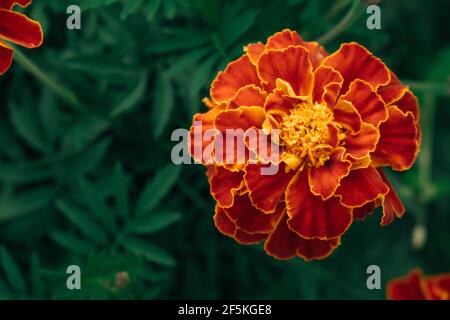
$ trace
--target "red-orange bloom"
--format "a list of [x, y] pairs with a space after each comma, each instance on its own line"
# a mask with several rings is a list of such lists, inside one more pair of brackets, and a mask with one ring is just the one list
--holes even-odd
[[25, 7], [31, 4], [32, 0], [0, 0], [0, 75], [4, 74], [10, 67], [13, 59], [13, 49], [1, 40], [3, 39], [27, 48], [35, 48], [40, 46], [43, 41], [43, 33], [39, 23], [30, 19], [26, 16], [12, 10], [15, 5]]
[[444, 274], [439, 274], [431, 276], [424, 276], [420, 269], [415, 269], [403, 277], [397, 278], [389, 281], [387, 287], [387, 298], [391, 300], [450, 300], [450, 273]]
[[[251, 244], [265, 241], [265, 249], [268, 254], [281, 260], [298, 256], [307, 260], [326, 258], [340, 243], [341, 237], [351, 225], [354, 219], [362, 219], [377, 207], [383, 206], [382, 226], [405, 214], [404, 206], [381, 169], [386, 165], [397, 171], [409, 169], [413, 164], [418, 153], [420, 140], [418, 101], [409, 88], [403, 85], [381, 60], [357, 43], [346, 43], [330, 56], [317, 42], [306, 42], [294, 31], [284, 30], [270, 37], [265, 44], [259, 43], [247, 45], [244, 55], [229, 64], [224, 71], [219, 73], [211, 85], [210, 98], [204, 101], [209, 110], [195, 115], [190, 135], [190, 149], [194, 158], [206, 165], [212, 195], [217, 202], [214, 219], [218, 230], [244, 244]], [[206, 146], [209, 141], [200, 140], [194, 133], [197, 121], [202, 123], [203, 132], [212, 128], [223, 134], [226, 129], [262, 129], [270, 140], [273, 132], [280, 132], [275, 142], [279, 147], [279, 169], [276, 175], [261, 175], [261, 168], [275, 163], [246, 142], [247, 155], [237, 157], [229, 152], [236, 151], [224, 145], [224, 159], [245, 160], [232, 165], [227, 162], [206, 160], [194, 156], [193, 148]], [[256, 161], [250, 160], [249, 153], [256, 154]]]

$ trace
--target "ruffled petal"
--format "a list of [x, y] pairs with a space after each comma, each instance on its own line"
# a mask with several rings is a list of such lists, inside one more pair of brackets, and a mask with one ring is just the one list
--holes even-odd
[[[214, 124], [215, 119], [219, 113], [223, 111], [224, 106], [220, 106], [211, 109], [204, 113], [198, 113], [193, 116], [193, 123], [190, 129], [189, 134], [189, 143], [188, 141], [190, 155], [194, 160], [203, 164], [210, 164], [214, 162], [211, 155], [206, 155], [206, 160], [205, 157], [204, 152], [207, 148], [212, 142], [216, 131]], [[209, 137], [206, 133], [212, 134], [213, 136]]]
[[273, 51], [274, 50], [267, 51], [259, 58], [257, 67], [260, 78], [266, 85], [268, 91], [272, 91], [276, 86], [277, 79], [282, 79], [289, 83], [297, 96], [310, 96], [312, 92], [314, 80], [311, 63], [308, 57], [308, 51], [303, 47], [297, 46], [295, 47], [289, 47], [285, 49]]
[[429, 300], [450, 300], [450, 273], [445, 274], [440, 274], [426, 277], [423, 286], [425, 287], [424, 292], [425, 298]]
[[351, 207], [360, 207], [382, 196], [385, 196], [389, 191], [388, 185], [384, 183], [380, 175], [377, 170], [371, 167], [360, 169], [352, 170], [349, 175], [342, 179], [340, 186], [336, 191], [336, 195], [341, 196], [341, 202], [344, 206]]
[[258, 60], [260, 56], [261, 56], [265, 49], [265, 45], [260, 42], [256, 43], [250, 44], [243, 48], [253, 65], [254, 64], [256, 66]]
[[343, 79], [339, 72], [338, 72], [331, 67], [321, 65], [315, 70], [314, 75], [314, 86], [312, 95], [313, 101], [321, 104], [326, 102], [328, 106], [332, 107], [336, 100], [339, 95], [340, 89], [343, 82]]
[[286, 202], [287, 212], [290, 218], [288, 222], [289, 227], [296, 232], [302, 237], [309, 239], [316, 238], [316, 239], [327, 240], [341, 236], [349, 227], [352, 222], [352, 216], [351, 209], [341, 205], [338, 198], [333, 197], [325, 201], [311, 193], [308, 181], [308, 175], [306, 170], [297, 174], [289, 185], [286, 192]]
[[324, 48], [317, 42], [303, 42], [302, 46], [303, 46], [308, 49], [309, 53], [309, 56], [313, 69], [315, 69], [320, 65], [323, 60], [328, 54]]
[[229, 108], [237, 108], [241, 106], [259, 106], [263, 107], [267, 96], [267, 93], [261, 90], [261, 88], [254, 85], [249, 85], [239, 89], [233, 98], [232, 97], [229, 103]]
[[344, 79], [342, 90], [342, 92], [346, 92], [351, 82], [357, 79], [363, 80], [367, 82], [376, 89], [380, 86], [388, 84], [391, 78], [389, 70], [382, 61], [362, 46], [354, 42], [342, 44], [341, 46], [336, 52], [330, 55], [323, 60], [322, 64], [330, 66], [337, 70], [341, 74]]
[[379, 131], [373, 124], [363, 123], [360, 132], [356, 134], [347, 133], [345, 139], [344, 139], [346, 151], [352, 158], [361, 160], [367, 157], [369, 153], [375, 150], [380, 137]]
[[217, 202], [219, 206], [224, 208], [232, 206], [234, 201], [234, 197], [237, 191], [241, 188], [243, 181], [243, 172], [233, 172], [221, 167], [215, 167], [215, 171], [210, 178], [210, 190], [211, 194]]
[[351, 165], [350, 161], [343, 159], [344, 149], [338, 147], [331, 155], [329, 160], [322, 166], [317, 168], [313, 166], [309, 171], [309, 182], [311, 191], [314, 195], [321, 196], [323, 200], [330, 198], [334, 193], [338, 187], [342, 178], [349, 174]]
[[383, 180], [389, 187], [389, 192], [382, 199], [383, 210], [383, 214], [382, 218], [381, 225], [385, 225], [389, 224], [393, 221], [395, 217], [402, 218], [405, 212], [405, 208], [401, 200], [397, 194], [395, 190], [383, 172], [381, 168], [377, 168], [378, 171]]
[[335, 121], [336, 121], [343, 125], [343, 127], [353, 133], [357, 133], [360, 132], [361, 128], [363, 122], [359, 113], [352, 103], [341, 98], [333, 108], [334, 117]]
[[301, 237], [289, 228], [287, 222], [288, 217], [286, 213], [280, 218], [273, 233], [271, 233], [265, 243], [264, 250], [265, 248], [266, 253], [277, 259], [284, 260], [298, 256], [308, 261], [311, 260], [316, 260], [325, 258], [330, 255], [339, 244], [339, 238], [330, 240], [306, 239]]
[[285, 29], [281, 31], [276, 33], [268, 38], [266, 45], [266, 49], [269, 50], [277, 49], [279, 50], [284, 49], [290, 46], [295, 46], [304, 44], [303, 43], [303, 41], [297, 32], [287, 29]]
[[390, 300], [426, 300], [421, 287], [422, 273], [420, 270], [414, 270], [404, 277], [394, 279], [388, 282], [387, 287], [387, 298]]
[[217, 102], [227, 101], [233, 97], [240, 88], [252, 84], [258, 86], [261, 84], [257, 74], [255, 66], [251, 62], [248, 56], [245, 55], [240, 58], [230, 63], [223, 72], [219, 72], [216, 78], [211, 85], [210, 96]]
[[10, 67], [12, 63], [13, 57], [13, 53], [14, 55], [12, 48], [8, 46], [0, 41], [0, 75], [3, 75]]
[[380, 138], [375, 151], [371, 154], [372, 158], [377, 164], [390, 166], [395, 170], [402, 171], [408, 169], [413, 165], [419, 149], [419, 144], [417, 128], [413, 114], [409, 112], [408, 114], [403, 113], [400, 109], [395, 106], [391, 106], [388, 110], [389, 114], [389, 119], [380, 125]]
[[286, 173], [286, 166], [282, 162], [277, 169], [277, 173], [274, 175], [265, 175], [261, 173], [265, 165], [255, 164], [248, 164], [245, 168], [244, 180], [248, 190], [251, 201], [254, 207], [266, 213], [271, 213], [275, 211], [275, 209], [282, 198], [289, 183], [293, 177], [295, 172], [291, 170]]
[[381, 203], [378, 199], [377, 200], [369, 202], [361, 207], [353, 209], [353, 219], [356, 220], [365, 220], [367, 216], [371, 215], [375, 209], [379, 207]]
[[20, 13], [4, 9], [0, 9], [0, 37], [27, 48], [34, 48], [38, 47], [42, 44], [43, 40], [43, 34], [42, 29], [39, 23], [35, 21], [30, 19], [26, 16]]
[[352, 103], [352, 104], [358, 111], [363, 121], [378, 126], [381, 122], [386, 120], [388, 116], [387, 110], [381, 98], [373, 89], [370, 84], [364, 81], [360, 80], [356, 80], [351, 83], [348, 92], [340, 98]]
[[407, 88], [401, 98], [393, 103], [396, 106], [402, 111], [405, 113], [411, 112], [413, 115], [416, 123], [418, 123], [419, 119], [419, 115], [418, 102], [417, 97], [408, 89]]
[[284, 208], [284, 204], [279, 204], [273, 214], [266, 214], [255, 208], [252, 204], [247, 193], [243, 195], [236, 195], [233, 206], [228, 208], [224, 208], [224, 210], [228, 216], [235, 224], [238, 228], [250, 234], [257, 233], [268, 233], [272, 232], [281, 213]]
[[245, 143], [245, 138], [247, 130], [251, 128], [261, 128], [266, 116], [264, 109], [261, 107], [240, 107], [235, 109], [229, 109], [221, 111], [216, 117], [214, 123], [216, 129], [221, 133], [222, 138], [222, 148], [218, 147], [215, 151], [215, 161], [218, 163], [223, 163], [228, 165], [234, 170], [235, 168], [239, 169], [247, 162], [251, 155], [250, 155]]
[[252, 234], [246, 232], [236, 227], [234, 223], [228, 216], [222, 208], [216, 206], [214, 218], [215, 225], [219, 232], [227, 236], [232, 237], [240, 244], [256, 244], [262, 241], [267, 238], [268, 234], [260, 234], [256, 233]]
[[33, 0], [2, 0], [0, 3], [0, 8], [8, 9], [12, 9], [15, 5], [18, 5], [22, 7], [26, 7], [33, 2], [31, 1]]

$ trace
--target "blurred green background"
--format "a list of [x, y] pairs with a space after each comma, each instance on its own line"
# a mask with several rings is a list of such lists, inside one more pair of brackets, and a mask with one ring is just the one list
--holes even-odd
[[[343, 42], [358, 41], [381, 58], [411, 87], [420, 100], [423, 143], [419, 159], [410, 171], [390, 175], [407, 208], [406, 216], [387, 227], [379, 227], [381, 215], [378, 210], [364, 222], [356, 222], [342, 240], [342, 245], [329, 259], [306, 263], [299, 259], [278, 262], [265, 254], [260, 246], [241, 246], [216, 231], [212, 219], [214, 207], [203, 166], [173, 166], [170, 159], [172, 129], [189, 127], [194, 113], [204, 110], [201, 102], [218, 70], [241, 54], [244, 44], [264, 40], [273, 33], [288, 27], [298, 31], [305, 40], [315, 40], [336, 27], [349, 11], [353, 1], [303, 0], [278, 1], [268, 0], [84, 0], [35, 0], [25, 12], [43, 25], [46, 38], [42, 49], [21, 51], [12, 68], [0, 81], [0, 299], [92, 298], [107, 299], [241, 298], [298, 299], [385, 299], [384, 286], [390, 278], [402, 275], [415, 267], [422, 267], [426, 273], [450, 272], [450, 117], [449, 94], [450, 56], [449, 25], [450, 1], [388, 0], [380, 2], [382, 30], [367, 30], [365, 9], [358, 6], [348, 26], [324, 45], [331, 53]], [[80, 4], [82, 11], [82, 30], [69, 31], [66, 27], [66, 10], [69, 4]], [[82, 272], [82, 290], [66, 290], [66, 267], [72, 264], [80, 265]], [[382, 290], [368, 290], [366, 268], [373, 264], [379, 265], [382, 272]], [[420, 230], [427, 233], [423, 241], [418, 237]]]

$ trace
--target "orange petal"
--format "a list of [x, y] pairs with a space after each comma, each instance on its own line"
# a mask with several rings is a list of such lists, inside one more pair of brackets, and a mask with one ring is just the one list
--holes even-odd
[[381, 225], [386, 225], [391, 223], [394, 219], [394, 217], [400, 218], [404, 215], [405, 211], [404, 205], [391, 184], [383, 172], [381, 168], [377, 168], [378, 171], [384, 182], [388, 185], [389, 189], [388, 194], [384, 197], [382, 202], [383, 206], [383, 214], [382, 218]]
[[360, 169], [352, 170], [349, 175], [342, 179], [340, 186], [336, 191], [336, 195], [340, 195], [342, 204], [348, 207], [360, 207], [378, 198], [387, 194], [390, 188], [383, 181], [377, 170], [371, 167]]
[[[242, 165], [246, 163], [250, 156], [247, 148], [245, 144], [245, 136], [248, 129], [253, 127], [257, 128], [261, 128], [266, 116], [263, 107], [240, 107], [236, 109], [229, 109], [221, 111], [217, 116], [215, 120], [215, 128], [220, 132], [223, 139], [222, 150], [215, 150], [215, 154], [217, 163], [224, 163], [230, 165]], [[238, 150], [238, 148], [242, 148], [242, 150]]]
[[223, 72], [219, 72], [216, 78], [211, 85], [210, 96], [217, 102], [226, 101], [232, 98], [240, 88], [252, 84], [259, 86], [260, 82], [255, 67], [251, 62], [247, 55], [245, 55], [230, 63]]
[[40, 24], [24, 15], [23, 14], [4, 9], [0, 9], [0, 37], [27, 48], [34, 48], [38, 47], [42, 44], [43, 40], [43, 33]]
[[372, 88], [370, 84], [364, 81], [360, 80], [356, 80], [350, 84], [349, 91], [343, 96], [341, 98], [351, 102], [358, 111], [363, 121], [373, 124], [376, 126], [381, 122], [386, 120], [388, 115], [386, 108], [381, 98]]
[[450, 273], [444, 273], [440, 274], [426, 277], [423, 283], [425, 287], [424, 292], [426, 299], [431, 300], [450, 300]]
[[229, 104], [229, 108], [237, 108], [241, 106], [259, 106], [263, 107], [267, 96], [267, 93], [261, 90], [261, 88], [254, 85], [249, 85], [239, 89], [233, 98], [232, 97]]
[[393, 103], [396, 106], [402, 111], [405, 113], [411, 112], [413, 115], [416, 123], [418, 123], [419, 119], [419, 115], [418, 102], [417, 97], [408, 89], [407, 88], [401, 98]]
[[232, 206], [234, 201], [234, 197], [236, 193], [240, 188], [243, 181], [243, 172], [233, 172], [221, 167], [215, 167], [215, 172], [210, 178], [210, 190], [212, 195], [217, 202], [219, 206], [223, 208]]
[[264, 175], [260, 173], [264, 165], [256, 164], [248, 164], [245, 168], [244, 180], [248, 190], [252, 204], [257, 208], [265, 213], [269, 213], [273, 212], [282, 198], [289, 183], [293, 177], [295, 172], [294, 173], [291, 169], [287, 174], [285, 168], [286, 167], [283, 163], [279, 165], [278, 172], [274, 175]]
[[378, 130], [373, 124], [363, 123], [362, 127], [360, 132], [356, 134], [347, 133], [345, 139], [345, 147], [347, 152], [352, 158], [361, 160], [367, 157], [369, 153], [375, 150], [380, 137], [380, 134]]
[[420, 270], [414, 270], [404, 277], [399, 278], [395, 279], [389, 281], [387, 285], [387, 298], [390, 300], [426, 300], [421, 287], [422, 273]]
[[346, 92], [351, 82], [357, 79], [360, 79], [365, 81], [375, 88], [381, 85], [385, 85], [389, 83], [391, 77], [388, 69], [382, 61], [362, 46], [356, 43], [355, 42], [342, 44], [341, 46], [336, 52], [330, 55], [323, 60], [322, 64], [330, 66], [337, 70], [341, 74], [344, 79], [342, 90], [342, 92]]
[[[314, 86], [312, 95], [313, 101], [321, 104], [325, 102], [331, 107], [333, 106], [339, 94], [343, 79], [339, 72], [338, 72], [331, 67], [321, 65], [315, 70], [314, 75]], [[333, 84], [330, 86], [328, 85]]]
[[377, 198], [377, 200], [370, 202], [366, 204], [361, 207], [353, 209], [353, 219], [358, 220], [365, 220], [367, 216], [372, 214], [375, 209], [380, 206], [380, 202]]
[[238, 228], [250, 234], [257, 233], [267, 233], [272, 232], [281, 213], [284, 209], [284, 205], [280, 204], [273, 214], [266, 214], [255, 208], [252, 204], [247, 193], [244, 195], [236, 195], [233, 206], [228, 208], [224, 208], [224, 210], [228, 216], [235, 224]]
[[3, 75], [10, 67], [12, 63], [13, 55], [13, 49], [0, 41], [0, 75]]
[[308, 49], [309, 53], [309, 56], [313, 69], [315, 69], [320, 65], [323, 60], [328, 54], [326, 51], [319, 43], [315, 42], [303, 42], [302, 46], [303, 46]]
[[388, 107], [389, 116], [388, 120], [384, 122], [380, 125], [380, 138], [376, 149], [372, 154], [372, 158], [377, 164], [390, 166], [395, 170], [402, 171], [410, 168], [413, 164], [419, 149], [419, 145], [417, 127], [415, 123], [414, 116], [409, 111], [407, 114], [403, 113], [400, 109], [395, 106]]
[[0, 3], [0, 8], [8, 9], [12, 9], [15, 5], [18, 5], [22, 7], [26, 7], [33, 2], [31, 1], [33, 0], [2, 0]]
[[247, 133], [245, 142], [248, 149], [256, 155], [258, 163], [265, 164], [274, 163], [276, 164], [280, 162], [280, 147], [278, 143], [274, 139], [271, 133], [268, 134], [263, 131], [265, 130], [256, 130], [256, 128], [250, 128], [249, 131], [253, 129], [253, 132], [258, 133], [251, 136], [250, 132]]
[[356, 109], [351, 102], [341, 99], [337, 103], [333, 108], [333, 111], [335, 120], [343, 125], [343, 127], [349, 130], [354, 133], [360, 132], [362, 124], [362, 120], [360, 115]]
[[322, 259], [330, 255], [339, 244], [339, 239], [337, 238], [329, 241], [314, 239], [306, 239], [301, 237], [287, 226], [287, 220], [288, 216], [285, 212], [279, 220], [275, 229], [266, 240], [264, 248], [266, 253], [277, 259], [284, 260], [299, 256], [306, 260], [315, 260]]
[[259, 58], [261, 56], [265, 49], [265, 45], [260, 42], [257, 43], [251, 44], [250, 44], [245, 47], [244, 46], [244, 50], [252, 63], [252, 64], [256, 65]]
[[302, 45], [303, 43], [302, 39], [296, 31], [292, 31], [288, 29], [284, 29], [284, 30], [276, 33], [267, 39], [266, 48], [267, 50], [280, 49], [284, 49], [290, 46], [293, 46]]
[[296, 47], [289, 47], [283, 50], [267, 51], [259, 58], [257, 67], [260, 78], [266, 84], [269, 91], [273, 91], [276, 86], [276, 80], [281, 79], [289, 83], [297, 96], [307, 96], [311, 95], [313, 86], [314, 78], [311, 63], [308, 57], [308, 51], [303, 47], [298, 46]]
[[236, 227], [234, 223], [227, 215], [223, 209], [216, 205], [215, 210], [214, 221], [215, 225], [219, 232], [220, 232], [225, 235], [232, 237], [234, 237], [234, 236], [236, 232]]
[[297, 250], [297, 256], [299, 256], [306, 260], [306, 261], [323, 259], [329, 256], [340, 244], [340, 238], [335, 238], [330, 240], [308, 239], [303, 239], [299, 242], [299, 246]]
[[267, 238], [268, 234], [250, 234], [236, 227], [234, 223], [228, 216], [222, 208], [216, 206], [214, 220], [216, 227], [221, 233], [227, 236], [232, 237], [240, 244], [256, 244]]
[[329, 160], [322, 166], [317, 168], [312, 166], [309, 171], [309, 182], [311, 191], [314, 195], [321, 196], [323, 200], [330, 198], [334, 193], [338, 187], [342, 178], [349, 174], [351, 165], [351, 162], [343, 159], [344, 149], [339, 148], [332, 153]]
[[219, 106], [212, 109], [204, 113], [198, 113], [193, 116], [193, 123], [190, 129], [189, 134], [189, 150], [192, 158], [196, 161], [204, 164], [208, 163], [210, 159], [204, 159], [203, 151], [211, 142], [204, 138], [205, 132], [208, 131], [215, 130], [214, 123], [215, 119], [219, 113], [223, 110], [223, 106]]
[[324, 201], [319, 197], [312, 194], [309, 187], [307, 170], [297, 174], [289, 185], [286, 192], [286, 200], [287, 212], [290, 218], [288, 222], [289, 227], [296, 232], [302, 237], [309, 239], [316, 238], [316, 239], [327, 240], [341, 236], [349, 227], [352, 221], [352, 216], [351, 209], [341, 205], [338, 198], [334, 197]]

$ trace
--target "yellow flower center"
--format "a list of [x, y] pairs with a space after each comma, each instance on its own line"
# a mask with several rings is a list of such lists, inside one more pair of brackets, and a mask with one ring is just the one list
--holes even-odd
[[328, 144], [329, 138], [329, 129], [328, 125], [333, 121], [333, 113], [328, 107], [317, 103], [313, 105], [306, 102], [294, 106], [289, 115], [283, 117], [280, 127], [280, 143], [287, 155], [286, 163], [293, 169], [300, 168], [301, 171], [306, 166], [310, 166], [321, 167], [329, 158], [333, 147]]

